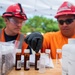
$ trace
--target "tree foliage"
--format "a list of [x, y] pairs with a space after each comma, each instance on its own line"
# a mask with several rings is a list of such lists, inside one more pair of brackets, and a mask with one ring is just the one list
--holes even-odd
[[47, 17], [44, 17], [40, 16], [42, 17], [36, 16], [32, 17], [34, 18], [30, 18], [25, 22], [27, 23], [23, 26], [21, 31], [24, 33], [37, 31], [45, 33], [46, 32], [54, 31], [58, 31], [59, 30], [57, 22], [51, 19], [45, 18]]
[[5, 28], [5, 23], [3, 18], [0, 16], [0, 28], [1, 30], [4, 26]]

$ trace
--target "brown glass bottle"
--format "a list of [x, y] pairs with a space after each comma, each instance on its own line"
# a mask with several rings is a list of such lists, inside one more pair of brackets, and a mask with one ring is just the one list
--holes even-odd
[[15, 70], [21, 70], [21, 50], [17, 49], [16, 56], [16, 61], [15, 66]]
[[36, 53], [35, 56], [35, 70], [39, 70], [39, 66], [38, 63], [39, 65], [40, 54], [41, 53]]
[[24, 70], [26, 70], [26, 71], [30, 69], [29, 60], [30, 54], [29, 49], [26, 49], [24, 52]]

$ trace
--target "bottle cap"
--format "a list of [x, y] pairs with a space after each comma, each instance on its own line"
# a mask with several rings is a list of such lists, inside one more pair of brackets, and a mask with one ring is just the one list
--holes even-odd
[[30, 53], [30, 50], [28, 49], [24, 49], [24, 53]]
[[50, 49], [46, 49], [45, 52], [46, 53], [50, 53]]
[[45, 57], [45, 53], [41, 53], [41, 57]]
[[21, 49], [16, 49], [16, 53], [19, 52], [17, 53], [21, 53]]
[[61, 53], [63, 51], [61, 49], [57, 49], [57, 53]]
[[69, 38], [68, 40], [68, 44], [75, 44], [75, 38]]

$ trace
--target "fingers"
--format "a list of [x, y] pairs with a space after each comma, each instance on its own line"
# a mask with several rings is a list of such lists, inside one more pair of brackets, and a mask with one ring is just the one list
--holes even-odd
[[42, 46], [42, 40], [40, 38], [37, 42], [35, 50], [37, 54], [38, 53]]
[[26, 35], [25, 42], [32, 48], [34, 48], [32, 49], [36, 52], [40, 51], [38, 50], [41, 49], [43, 40], [43, 36], [38, 32], [35, 32], [31, 34], [27, 36]]

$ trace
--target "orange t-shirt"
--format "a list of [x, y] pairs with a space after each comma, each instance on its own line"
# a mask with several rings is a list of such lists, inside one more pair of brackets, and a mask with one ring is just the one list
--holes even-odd
[[[62, 47], [63, 45], [68, 43], [68, 38], [66, 38], [66, 37], [62, 35], [60, 31], [56, 32], [48, 32], [42, 36], [44, 36], [44, 38], [43, 45], [41, 51], [41, 52], [45, 52], [45, 49], [50, 49], [51, 51], [51, 56], [54, 60], [56, 57], [56, 50], [58, 49], [62, 49]], [[72, 38], [75, 38], [75, 35], [73, 35]]]
[[[4, 29], [2, 29], [0, 36], [0, 40], [1, 42], [5, 42], [4, 31]], [[22, 44], [22, 54], [24, 54], [24, 48], [25, 50], [28, 46], [28, 43], [27, 45], [24, 41]], [[20, 38], [20, 34], [19, 32], [17, 39], [15, 40], [20, 41], [19, 38]]]

